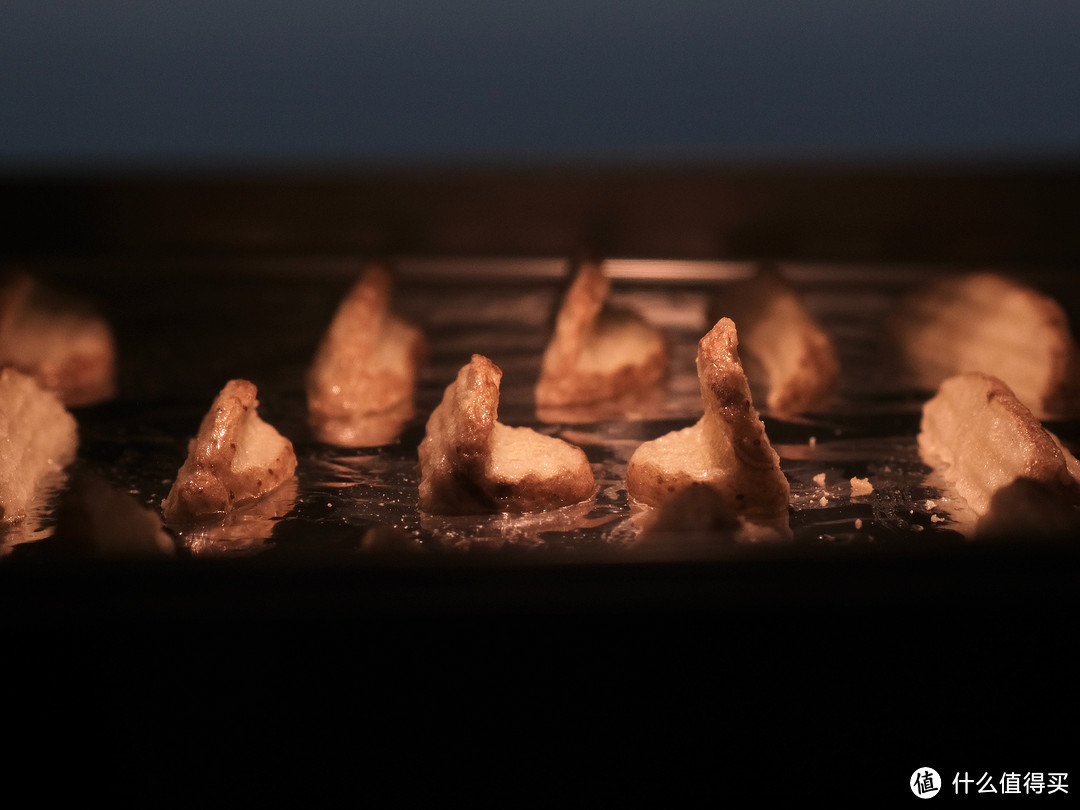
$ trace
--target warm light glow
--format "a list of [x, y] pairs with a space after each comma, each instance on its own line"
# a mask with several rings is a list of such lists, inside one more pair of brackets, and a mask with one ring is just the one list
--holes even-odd
[[752, 276], [755, 270], [755, 264], [748, 262], [736, 262], [689, 260], [621, 259], [612, 259], [605, 262], [605, 272], [613, 279], [636, 279], [654, 281], [726, 281], [742, 279]]
[[[571, 261], [559, 258], [476, 257], [413, 257], [398, 257], [395, 262], [396, 273], [400, 278], [412, 280], [435, 280], [444, 281], [449, 278], [461, 280], [524, 279], [564, 279], [571, 273]], [[747, 278], [755, 272], [755, 263], [747, 262], [664, 259], [605, 258], [604, 262], [605, 274], [614, 280], [675, 281], [727, 281]]]

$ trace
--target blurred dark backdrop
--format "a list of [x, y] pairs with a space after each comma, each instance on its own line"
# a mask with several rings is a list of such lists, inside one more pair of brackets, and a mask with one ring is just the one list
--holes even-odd
[[489, 0], [397, 0], [298, 2], [287, 0], [167, 0], [155, 3], [6, 0], [0, 20], [0, 167], [122, 162], [391, 163], [426, 161], [608, 160], [791, 157], [1075, 157], [1080, 150], [1080, 5], [1070, 0], [910, 0], [867, 3], [856, 0], [671, 0], [552, 0], [531, 4]]

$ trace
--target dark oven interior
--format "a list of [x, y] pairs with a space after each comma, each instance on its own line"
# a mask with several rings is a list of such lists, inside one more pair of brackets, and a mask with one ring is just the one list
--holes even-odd
[[[62, 710], [82, 747], [102, 723], [145, 739], [161, 721], [195, 736], [212, 728], [226, 743], [242, 729], [326, 721], [332, 729], [362, 721], [389, 747], [422, 745], [444, 760], [470, 761], [457, 747], [462, 736], [515, 744], [554, 733], [572, 758], [624, 769], [647, 751], [674, 755], [695, 771], [723, 759], [767, 793], [766, 774], [779, 767], [828, 784], [827, 764], [839, 759], [852, 780], [898, 780], [931, 757], [939, 770], [1067, 768], [1056, 741], [1075, 719], [1065, 655], [1076, 605], [1076, 538], [1030, 533], [977, 543], [957, 532], [914, 446], [922, 400], [896, 385], [877, 331], [884, 313], [900, 293], [945, 273], [989, 266], [1016, 274], [1055, 296], [1077, 323], [1080, 181], [1076, 166], [543, 168], [325, 172], [130, 172], [8, 176], [0, 185], [5, 232], [2, 259], [94, 299], [117, 331], [119, 397], [78, 411], [81, 444], [72, 475], [101, 481], [156, 510], [209, 400], [233, 376], [257, 382], [262, 414], [295, 442], [300, 463], [298, 486], [274, 513], [177, 536], [181, 554], [168, 562], [53, 553], [54, 500], [7, 535], [0, 567], [0, 629], [22, 674], [6, 696]], [[694, 421], [701, 412], [692, 357], [713, 297], [764, 261], [780, 266], [838, 342], [844, 371], [839, 395], [829, 411], [799, 419], [764, 418], [792, 490], [792, 542], [779, 547], [680, 545], [641, 551], [623, 481], [628, 454], [639, 442]], [[538, 427], [584, 446], [601, 486], [589, 513], [433, 521], [416, 510], [416, 446], [444, 387], [473, 351], [488, 355], [505, 371], [499, 419]], [[369, 258], [387, 258], [395, 269], [395, 303], [428, 331], [432, 351], [421, 378], [417, 415], [394, 446], [351, 452], [315, 442], [305, 424], [302, 379], [321, 332], [346, 288]], [[588, 253], [609, 258], [615, 295], [663, 327], [675, 348], [667, 399], [642, 419], [538, 424], [530, 395], [551, 317], [573, 258]], [[875, 482], [871, 498], [852, 498], [846, 482], [855, 475]], [[1053, 426], [1066, 444], [1080, 442], [1080, 424], [1065, 419]], [[754, 756], [732, 754], [731, 735], [750, 741]]]

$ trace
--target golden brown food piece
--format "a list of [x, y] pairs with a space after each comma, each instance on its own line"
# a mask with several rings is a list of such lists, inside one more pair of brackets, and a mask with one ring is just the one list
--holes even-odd
[[0, 368], [0, 521], [13, 521], [24, 517], [43, 478], [51, 473], [59, 471], [74, 459], [78, 444], [78, 433], [75, 419], [65, 408], [54, 392], [43, 389], [33, 378], [13, 368]]
[[505, 512], [530, 512], [566, 506], [583, 501], [594, 495], [595, 483], [589, 462], [581, 448], [526, 427], [510, 427], [496, 421], [502, 371], [488, 358], [477, 354], [459, 372], [455, 381], [448, 386], [443, 398], [428, 420], [425, 436], [418, 449], [421, 473], [419, 507], [428, 513], [457, 515]]
[[851, 497], [862, 497], [872, 494], [874, 490], [872, 483], [866, 478], [852, 477], [849, 481], [851, 489]]
[[979, 272], [943, 279], [914, 292], [903, 299], [888, 319], [887, 328], [915, 385], [926, 390], [934, 390], [948, 377], [973, 370], [1000, 378], [1027, 407], [1040, 417], [1076, 411], [1080, 381], [1080, 357], [1063, 310], [1054, 300], [1019, 282], [993, 272]]
[[811, 315], [797, 291], [775, 271], [763, 270], [750, 279], [732, 284], [713, 305], [713, 318], [730, 317], [737, 325], [751, 383], [764, 389], [766, 406], [777, 415], [794, 415], [823, 408], [834, 391], [840, 371], [838, 355], [832, 339]]
[[297, 462], [292, 443], [259, 417], [256, 410], [258, 404], [256, 387], [250, 381], [230, 380], [216, 398], [201, 424], [197, 435], [189, 444], [189, 453], [162, 505], [166, 522], [177, 523], [229, 512], [235, 506], [265, 496], [293, 477]]
[[611, 283], [598, 263], [588, 262], [582, 265], [564, 298], [556, 318], [554, 333], [543, 355], [540, 376], [534, 391], [538, 407], [561, 406], [610, 400], [654, 385], [666, 375], [669, 359], [669, 349], [661, 332], [634, 312], [606, 304]]
[[738, 356], [738, 339], [735, 323], [724, 317], [699, 342], [697, 364], [704, 414], [695, 425], [669, 433], [639, 446], [629, 460], [627, 476], [628, 493], [632, 500], [660, 508], [684, 490], [703, 484], [714, 490], [722, 503], [743, 521], [774, 525], [787, 532], [789, 485], [780, 468], [779, 458], [769, 442], [764, 426], [752, 402], [749, 386]]
[[918, 444], [925, 462], [934, 467], [980, 519], [979, 532], [991, 530], [1001, 517], [1023, 513], [1029, 532], [1047, 520], [1072, 522], [1080, 503], [1080, 463], [1017, 397], [1003, 381], [984, 373], [970, 372], [944, 380], [935, 396], [924, 405]]
[[11, 365], [36, 378], [43, 387], [55, 391], [66, 406], [88, 405], [109, 399], [115, 394], [115, 348], [112, 334], [106, 321], [85, 302], [47, 287], [25, 272], [17, 272], [0, 279], [0, 364]]
[[306, 386], [310, 422], [317, 439], [331, 444], [353, 447], [377, 446], [393, 442], [413, 414], [414, 391], [419, 367], [426, 352], [426, 342], [422, 331], [393, 314], [390, 303], [391, 275], [383, 266], [373, 265], [366, 270], [341, 303], [318, 349], [307, 377]]

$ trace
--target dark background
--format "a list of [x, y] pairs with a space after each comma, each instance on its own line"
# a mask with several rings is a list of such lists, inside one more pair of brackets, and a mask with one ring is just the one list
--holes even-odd
[[1080, 6], [1069, 0], [908, 0], [900, 2], [750, 0], [649, 2], [642, 0], [554, 0], [532, 4], [488, 0], [442, 3], [432, 0], [292, 2], [286, 0], [158, 3], [7, 0], [0, 28], [0, 167], [89, 163], [353, 163], [642, 160], [671, 159], [841, 158], [1074, 157], [1080, 147]]

